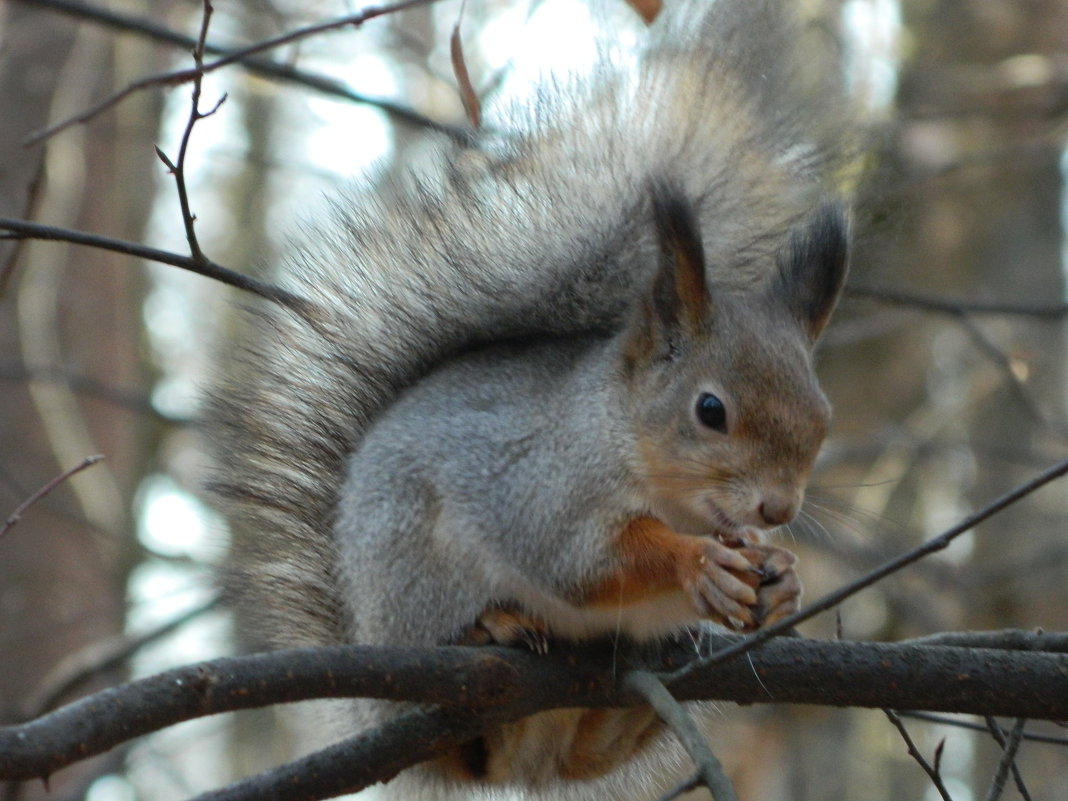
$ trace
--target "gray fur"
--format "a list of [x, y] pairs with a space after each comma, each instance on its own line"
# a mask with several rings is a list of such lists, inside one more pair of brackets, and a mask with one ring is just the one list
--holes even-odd
[[[264, 304], [248, 313], [226, 380], [216, 391], [209, 416], [216, 461], [214, 490], [234, 524], [236, 545], [231, 587], [267, 639], [280, 646], [351, 641], [437, 643], [476, 617], [485, 599], [469, 588], [492, 588], [504, 575], [531, 584], [530, 597], [566, 599], [584, 577], [597, 574], [604, 555], [595, 531], [561, 532], [557, 541], [513, 537], [567, 520], [583, 526], [585, 505], [623, 501], [619, 519], [644, 507], [627, 455], [632, 433], [616, 428], [623, 402], [603, 354], [619, 344], [605, 336], [618, 329], [653, 276], [658, 250], [649, 209], [650, 180], [670, 180], [693, 203], [712, 282], [724, 292], [754, 292], [777, 279], [776, 258], [828, 193], [829, 176], [840, 160], [845, 105], [826, 68], [812, 66], [813, 52], [782, 1], [720, 0], [670, 3], [650, 30], [636, 67], [604, 63], [585, 77], [541, 87], [533, 103], [512, 110], [464, 145], [431, 134], [426, 154], [413, 169], [352, 190], [336, 200], [330, 218], [312, 225], [277, 280], [311, 305], [301, 312]], [[561, 407], [532, 412], [509, 406], [515, 425], [479, 443], [466, 436], [502, 397], [527, 391], [561, 399]], [[500, 350], [476, 351], [483, 343], [544, 335], [574, 339], [527, 350], [502, 371]], [[580, 464], [590, 483], [561, 488], [551, 479], [561, 464]], [[433, 547], [425, 553], [411, 550], [403, 537], [413, 530], [428, 532]], [[548, 375], [563, 383], [555, 394], [545, 384]], [[415, 594], [428, 615], [411, 614]], [[451, 492], [443, 498], [436, 484], [448, 478]], [[375, 503], [374, 492], [390, 493], [391, 502]], [[551, 423], [570, 435], [546, 435]], [[807, 352], [798, 350], [807, 377]], [[470, 560], [473, 548], [488, 561]]]
[[432, 365], [470, 343], [533, 332], [578, 332], [615, 325], [655, 261], [646, 188], [651, 175], [677, 180], [696, 205], [708, 260], [720, 281], [766, 280], [769, 259], [823, 195], [828, 171], [842, 155], [842, 96], [811, 63], [812, 51], [780, 3], [769, 0], [719, 0], [701, 20], [702, 1], [668, 5], [652, 29], [636, 70], [603, 65], [583, 80], [542, 87], [534, 104], [489, 123], [505, 133], [481, 135], [467, 146], [439, 138], [415, 171], [351, 191], [337, 200], [331, 218], [312, 226], [278, 278], [284, 286], [315, 304], [314, 320], [271, 305], [253, 309], [209, 414], [217, 464], [214, 488], [235, 524], [240, 554], [232, 586], [277, 644], [311, 644], [341, 640], [349, 627], [334, 590], [336, 553], [329, 533], [344, 461], [382, 406]]

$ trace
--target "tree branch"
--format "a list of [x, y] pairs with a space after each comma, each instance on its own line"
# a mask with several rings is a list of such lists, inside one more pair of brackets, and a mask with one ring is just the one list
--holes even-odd
[[1019, 304], [951, 299], [919, 293], [908, 292], [887, 287], [860, 283], [850, 283], [846, 288], [846, 293], [852, 297], [865, 298], [888, 304], [915, 308], [920, 310], [959, 316], [966, 314], [990, 314], [1033, 317], [1055, 321], [1061, 320], [1068, 316], [1068, 304]]
[[417, 709], [402, 715], [377, 729], [344, 740], [334, 745], [226, 787], [197, 796], [191, 801], [315, 801], [357, 791], [376, 783], [390, 780], [402, 770], [446, 752], [477, 736], [484, 722], [469, 711], [453, 708]]
[[281, 304], [297, 311], [306, 310], [309, 304], [303, 299], [274, 285], [223, 267], [208, 259], [182, 255], [131, 242], [69, 229], [9, 218], [0, 217], [0, 231], [8, 231], [0, 239], [32, 239], [67, 242], [124, 254], [177, 267], [201, 275]]
[[1026, 718], [1018, 718], [1012, 732], [1008, 739], [994, 717], [986, 715], [986, 720], [989, 731], [996, 741], [1003, 749], [1003, 754], [991, 783], [987, 801], [996, 801], [1002, 794], [1010, 768], [1016, 785], [1024, 801], [1031, 801], [1031, 796], [1024, 782], [1018, 767], [1015, 762], [1015, 757], [1025, 733]]
[[59, 474], [48, 482], [23, 502], [9, 515], [0, 528], [0, 538], [20, 521], [23, 514], [38, 501], [50, 493], [57, 487], [77, 473], [105, 459], [103, 455], [97, 454], [86, 457], [83, 461]]
[[928, 775], [943, 801], [953, 801], [941, 777], [939, 770], [930, 764], [920, 752], [897, 713], [890, 709], [883, 709], [884, 713], [898, 731], [905, 743], [909, 754]]
[[110, 95], [79, 114], [29, 135], [24, 142], [27, 146], [38, 143], [73, 125], [85, 122], [114, 106], [135, 92], [154, 86], [176, 86], [184, 84], [223, 67], [240, 62], [248, 57], [264, 51], [274, 49], [301, 39], [349, 27], [357, 27], [374, 18], [432, 2], [436, 0], [403, 0], [394, 4], [367, 8], [361, 12], [292, 31], [240, 49], [228, 51], [225, 55], [198, 68], [173, 71], [147, 76]]
[[7, 362], [0, 360], [0, 381], [41, 381], [65, 385], [74, 393], [102, 400], [119, 408], [153, 417], [163, 423], [180, 426], [188, 425], [191, 421], [188, 417], [169, 414], [154, 407], [151, 398], [148, 394], [114, 387], [106, 383], [87, 376], [67, 372], [61, 369], [49, 368], [31, 368], [17, 361]]
[[649, 702], [663, 722], [671, 729], [696, 765], [703, 786], [707, 787], [716, 801], [738, 801], [737, 796], [720, 763], [713, 753], [691, 717], [657, 677], [645, 670], [635, 670], [624, 676], [624, 685], [634, 690]]
[[[749, 651], [777, 636], [790, 632], [799, 624], [836, 606], [849, 597], [930, 554], [945, 549], [956, 538], [1040, 488], [1068, 473], [1068, 459], [1064, 459], [1029, 481], [1005, 494], [936, 537], [888, 561], [856, 580], [826, 595], [804, 609], [759, 630], [741, 641], [707, 657], [704, 663], [717, 664]], [[681, 678], [685, 672], [695, 670], [699, 663], [692, 663], [680, 670], [674, 678]], [[896, 708], [898, 704], [884, 704]]]
[[[685, 638], [650, 649], [603, 642], [578, 647], [561, 642], [548, 657], [516, 649], [445, 647], [429, 649], [350, 646], [284, 651], [218, 660], [180, 668], [92, 695], [28, 723], [0, 728], [0, 780], [38, 778], [131, 739], [184, 720], [222, 712], [316, 698], [373, 697], [445, 706], [436, 720], [461, 729], [436, 730], [431, 742], [410, 739], [401, 750], [410, 765], [429, 753], [440, 753], [483, 727], [553, 708], [630, 706], [643, 700], [618, 678], [631, 668], [665, 672], [694, 661], [697, 667], [666, 685], [678, 700], [716, 699], [747, 703], [803, 703], [836, 706], [888, 707], [1056, 720], [1068, 718], [1068, 655], [1030, 650], [985, 649], [777, 638], [751, 654], [751, 658], [712, 666], [695, 658], [692, 642]], [[393, 771], [399, 758], [371, 735], [356, 738], [369, 769]], [[718, 649], [745, 640], [735, 635], [712, 635], [708, 640]]]
[[[911, 711], [913, 712], [901, 713], [901, 716], [939, 725], [980, 732], [991, 732], [988, 726], [944, 715]], [[1025, 731], [1022, 736], [1025, 741], [1061, 747], [1068, 747], [1068, 738], [1048, 735], [1037, 734]], [[1003, 742], [999, 743], [1003, 748]]]
[[123, 664], [132, 656], [147, 645], [154, 643], [218, 606], [221, 599], [217, 594], [195, 606], [166, 622], [139, 634], [122, 634], [103, 640], [94, 642], [63, 659], [44, 677], [24, 706], [23, 719], [30, 719], [45, 713], [88, 681], [98, 676], [105, 671]]
[[[469, 133], [459, 128], [431, 119], [413, 109], [383, 98], [374, 98], [357, 92], [333, 78], [264, 58], [245, 56], [238, 59], [238, 63], [252, 74], [270, 79], [303, 85], [324, 94], [379, 108], [394, 121], [408, 125], [442, 132], [456, 139], [465, 139]], [[151, 20], [135, 17], [92, 5], [68, 0], [14, 0], [25, 5], [40, 7], [99, 24], [117, 30], [130, 32], [156, 42], [175, 46], [187, 51], [195, 47], [196, 39], [183, 33], [174, 31]], [[238, 51], [207, 40], [204, 46], [205, 52], [230, 57]]]

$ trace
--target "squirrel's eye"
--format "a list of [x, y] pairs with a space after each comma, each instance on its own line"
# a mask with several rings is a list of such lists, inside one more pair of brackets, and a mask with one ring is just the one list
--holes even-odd
[[696, 414], [699, 421], [705, 426], [721, 433], [727, 433], [727, 416], [726, 409], [722, 401], [715, 395], [708, 393], [703, 393], [698, 396], [696, 407]]

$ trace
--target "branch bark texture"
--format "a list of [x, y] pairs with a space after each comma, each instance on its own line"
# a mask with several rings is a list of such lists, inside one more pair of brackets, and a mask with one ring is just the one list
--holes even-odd
[[[657, 650], [616, 648], [610, 643], [556, 647], [547, 657], [510, 649], [449, 647], [426, 649], [351, 646], [283, 651], [217, 660], [181, 668], [95, 694], [28, 723], [0, 728], [0, 780], [46, 777], [58, 769], [142, 735], [184, 720], [222, 712], [315, 698], [372, 697], [410, 701], [463, 711], [464, 729], [457, 737], [471, 737], [467, 721], [502, 722], [550, 708], [629, 706], [643, 700], [622, 681], [628, 670], [645, 669], [667, 675], [700, 658], [687, 640]], [[713, 665], [699, 664], [668, 686], [678, 700], [723, 700], [741, 703], [793, 703], [925, 710], [1046, 719], [1068, 719], [1068, 654], [1038, 650], [1044, 636], [1014, 632], [1006, 641], [1020, 650], [901, 643], [891, 644], [777, 638], [750, 652], [751, 658]], [[707, 638], [702, 647], [716, 651], [742, 639], [731, 634]], [[424, 750], [413, 744], [410, 765], [425, 757]], [[441, 750], [448, 748], [456, 736], [441, 739]]]

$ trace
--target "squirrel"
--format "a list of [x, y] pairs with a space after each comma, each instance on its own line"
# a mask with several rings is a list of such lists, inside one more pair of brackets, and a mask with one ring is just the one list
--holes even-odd
[[[644, 641], [668, 637], [709, 621], [746, 631], [796, 611], [801, 590], [790, 551], [766, 543], [764, 533], [794, 520], [829, 422], [830, 409], [814, 375], [812, 351], [841, 293], [848, 265], [849, 216], [831, 181], [843, 155], [846, 104], [827, 69], [813, 68], [790, 3], [767, 0], [682, 1], [666, 7], [648, 30], [634, 66], [602, 61], [588, 76], [545, 85], [529, 105], [464, 141], [435, 137], [415, 169], [385, 173], [374, 186], [345, 194], [290, 259], [277, 282], [306, 304], [254, 307], [208, 413], [217, 467], [212, 488], [235, 527], [231, 590], [274, 645], [515, 643], [624, 634]], [[653, 794], [657, 767], [672, 754], [650, 709], [558, 710], [505, 726], [394, 785], [396, 798], [442, 798], [456, 782], [509, 783], [548, 798], [599, 798], [609, 788]], [[397, 706], [362, 700], [341, 714], [349, 728], [385, 721]]]

